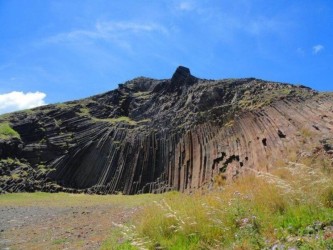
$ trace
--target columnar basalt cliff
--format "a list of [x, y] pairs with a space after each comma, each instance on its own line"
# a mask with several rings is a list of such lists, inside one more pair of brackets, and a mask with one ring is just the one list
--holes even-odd
[[306, 87], [265, 81], [253, 78], [218, 80], [199, 79], [191, 75], [189, 69], [179, 66], [171, 79], [161, 80], [140, 77], [119, 85], [117, 89], [106, 93], [81, 100], [41, 107], [30, 110], [0, 116], [0, 192], [34, 191], [38, 190], [54, 192], [60, 191], [98, 193], [117, 193], [134, 194], [144, 192], [162, 192], [173, 189], [183, 191], [212, 186], [217, 177], [228, 182], [247, 172], [269, 171], [280, 161], [294, 153], [296, 158], [321, 152], [331, 158], [333, 151], [333, 95], [329, 93], [319, 93]]

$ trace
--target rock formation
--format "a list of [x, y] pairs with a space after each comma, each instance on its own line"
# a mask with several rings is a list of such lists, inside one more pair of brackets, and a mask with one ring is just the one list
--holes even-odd
[[333, 151], [333, 95], [329, 93], [320, 93], [306, 87], [265, 81], [253, 78], [218, 80], [200, 79], [192, 76], [189, 69], [179, 66], [171, 79], [161, 80], [139, 77], [120, 85], [117, 89], [103, 94], [80, 100], [59, 104], [49, 105], [29, 110], [0, 116], [0, 124], [9, 124], [14, 133], [10, 137], [0, 130], [0, 192], [41, 191], [55, 192], [59, 191], [97, 193], [103, 194], [121, 192], [127, 194], [133, 194], [145, 192], [162, 192], [173, 189], [183, 191], [212, 186], [217, 177], [229, 182], [243, 173], [260, 170], [270, 171], [278, 162], [293, 154], [297, 158], [321, 152], [331, 158]]

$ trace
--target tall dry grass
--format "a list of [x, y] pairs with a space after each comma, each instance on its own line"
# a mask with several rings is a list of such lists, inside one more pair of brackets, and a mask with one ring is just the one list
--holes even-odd
[[134, 224], [122, 230], [126, 241], [113, 249], [270, 249], [274, 247], [296, 247], [300, 249], [333, 249], [333, 232], [333, 179], [331, 175], [319, 168], [308, 167], [303, 164], [289, 162], [286, 166], [277, 168], [272, 173], [258, 172], [242, 177], [230, 184], [226, 184], [218, 190], [212, 191], [198, 191], [191, 195], [174, 192], [165, 194], [162, 200], [145, 207], [135, 220]]

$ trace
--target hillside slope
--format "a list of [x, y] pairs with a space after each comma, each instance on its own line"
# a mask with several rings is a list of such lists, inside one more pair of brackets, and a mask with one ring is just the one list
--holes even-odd
[[161, 80], [140, 77], [119, 85], [117, 89], [103, 94], [80, 100], [61, 104], [49, 105], [34, 109], [0, 116], [0, 192], [12, 192], [40, 190], [54, 192], [58, 191], [100, 193], [113, 193], [120, 192], [128, 194], [147, 192], [161, 192], [172, 189], [183, 191], [210, 186], [217, 181], [228, 181], [247, 171], [263, 170], [268, 171], [288, 156], [294, 155], [295, 161], [318, 154], [324, 155], [328, 160], [332, 159], [333, 147], [333, 95], [329, 93], [319, 93], [306, 87], [265, 81], [253, 78], [218, 80], [199, 79], [191, 75], [189, 69], [179, 66], [171, 79]]

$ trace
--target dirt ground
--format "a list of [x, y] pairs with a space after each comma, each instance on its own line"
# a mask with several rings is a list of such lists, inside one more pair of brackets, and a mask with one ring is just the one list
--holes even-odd
[[[75, 202], [69, 201], [68, 207], [65, 202], [59, 205], [55, 201], [49, 202], [47, 200], [35, 202], [14, 202], [10, 201], [2, 202], [0, 196], [0, 249], [99, 249], [103, 242], [111, 235], [111, 231], [115, 228], [114, 224], [123, 224], [130, 221], [133, 216], [142, 206], [142, 202], [135, 202], [129, 205], [125, 204], [126, 200], [120, 201], [111, 199], [100, 202], [97, 200], [91, 203], [86, 200], [90, 198], [79, 199]], [[58, 197], [55, 199], [62, 199]]]

